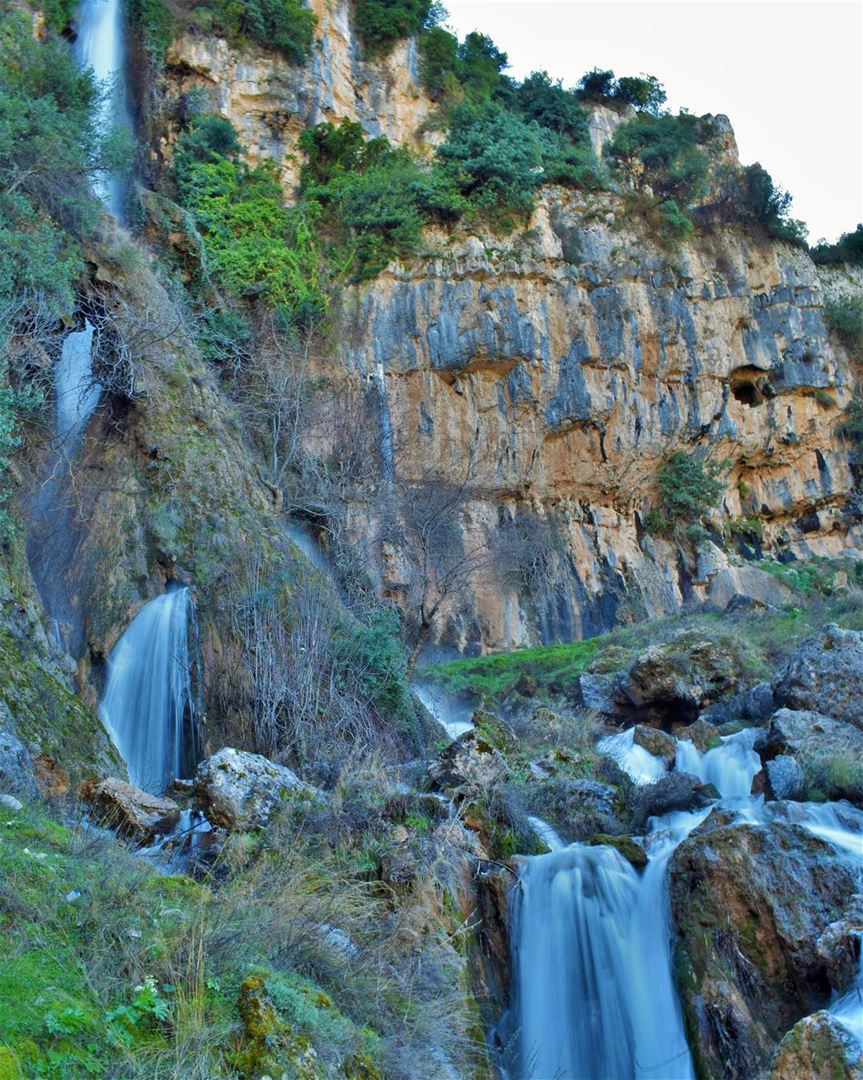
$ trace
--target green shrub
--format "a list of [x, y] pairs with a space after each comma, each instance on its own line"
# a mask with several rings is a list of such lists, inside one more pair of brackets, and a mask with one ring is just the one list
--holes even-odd
[[455, 35], [437, 25], [421, 35], [418, 42], [420, 81], [432, 98], [440, 100], [456, 90], [458, 83], [458, 41]]
[[823, 241], [811, 249], [811, 255], [814, 261], [819, 264], [829, 264], [848, 263], [854, 265], [863, 265], [863, 224], [858, 224], [853, 232], [844, 233], [835, 244], [829, 244]]
[[599, 101], [613, 97], [616, 89], [616, 78], [613, 70], [594, 68], [581, 77], [579, 81], [580, 96], [586, 100]]
[[354, 24], [358, 34], [370, 56], [386, 55], [398, 41], [418, 33], [429, 21], [434, 11], [433, 0], [355, 0]]
[[252, 45], [279, 52], [290, 62], [298, 65], [304, 63], [311, 50], [316, 22], [315, 14], [300, 0], [201, 0], [193, 4], [182, 3], [177, 0], [130, 0], [129, 16], [132, 24], [142, 36], [150, 55], [162, 56], [174, 31], [193, 30], [225, 37], [230, 44], [240, 48]]
[[692, 204], [705, 194], [709, 162], [703, 146], [711, 137], [713, 130], [710, 118], [681, 113], [676, 116], [671, 115], [655, 116], [643, 114], [620, 126], [607, 149], [607, 154], [620, 173], [625, 174], [636, 189], [648, 186], [660, 202], [674, 201], [681, 212], [688, 211]]
[[658, 504], [647, 516], [646, 523], [648, 531], [660, 534], [680, 536], [689, 528], [698, 528], [704, 515], [718, 504], [725, 487], [720, 479], [722, 465], [706, 458], [704, 454], [697, 452], [689, 455], [682, 451], [676, 451], [658, 470]]
[[837, 335], [842, 343], [849, 349], [863, 349], [863, 298], [844, 295], [827, 301], [824, 309], [825, 317], [831, 330]]
[[619, 79], [614, 95], [615, 99], [631, 105], [637, 110], [658, 114], [666, 100], [666, 93], [664, 88], [654, 75], [636, 77], [626, 76]]
[[789, 211], [792, 200], [791, 195], [775, 185], [770, 175], [758, 162], [743, 169], [743, 211], [744, 219], [756, 223], [762, 227], [770, 237], [805, 247], [806, 229], [803, 223], [789, 217]]
[[536, 189], [542, 177], [544, 148], [538, 125], [530, 125], [496, 105], [475, 106], [464, 103], [453, 111], [448, 139], [437, 151], [445, 172], [475, 208], [501, 215], [510, 212], [525, 214], [531, 210]]
[[850, 402], [846, 411], [846, 417], [838, 430], [851, 442], [853, 448], [851, 452], [852, 461], [858, 464], [863, 463], [863, 402], [856, 399]]
[[560, 135], [566, 136], [575, 143], [589, 143], [589, 132], [587, 116], [575, 92], [565, 90], [560, 81], [554, 82], [546, 71], [538, 71], [528, 76], [518, 88], [517, 97], [521, 113], [527, 121], [535, 121], [542, 126]]
[[499, 50], [489, 36], [476, 32], [470, 32], [458, 47], [458, 77], [467, 97], [474, 103], [483, 103], [495, 98], [502, 92], [504, 80], [502, 73], [509, 66], [507, 54]]
[[140, 37], [145, 49], [152, 59], [160, 61], [172, 39], [176, 25], [174, 15], [166, 0], [127, 0], [126, 13], [130, 25]]

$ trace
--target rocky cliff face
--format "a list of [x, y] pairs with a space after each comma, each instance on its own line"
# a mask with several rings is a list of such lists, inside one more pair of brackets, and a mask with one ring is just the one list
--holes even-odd
[[[770, 602], [773, 582], [745, 560], [764, 551], [787, 558], [838, 554], [861, 545], [863, 534], [848, 501], [854, 482], [837, 424], [858, 376], [852, 360], [829, 334], [824, 318], [824, 289], [857, 287], [821, 277], [806, 253], [727, 225], [699, 235], [671, 253], [624, 196], [547, 188], [528, 225], [506, 238], [478, 231], [428, 235], [426, 252], [365, 284], [342, 291], [320, 374], [346, 398], [365, 405], [376, 449], [350, 511], [352, 537], [383, 592], [407, 604], [410, 553], [397, 543], [381, 543], [380, 511], [394, 483], [437, 478], [462, 488], [458, 525], [462, 552], [485, 551], [446, 602], [435, 633], [445, 646], [477, 652], [592, 634], [614, 625], [708, 603], [723, 606], [739, 593]], [[344, 1], [331, 8], [317, 3], [317, 40], [310, 65], [297, 69], [271, 56], [234, 53], [223, 41], [187, 37], [172, 43], [163, 77], [169, 94], [178, 95], [199, 84], [238, 128], [253, 160], [267, 155], [279, 161], [288, 198], [299, 174], [295, 136], [308, 123], [343, 116], [359, 119], [368, 133], [422, 144], [433, 106], [417, 84], [414, 46], [404, 43], [382, 64], [363, 61]], [[658, 469], [673, 451], [703, 449], [724, 464], [725, 493], [712, 536], [694, 551], [649, 535], [644, 528]], [[600, 107], [591, 117], [591, 136], [598, 150], [620, 120], [620, 113]], [[310, 445], [316, 453], [331, 445], [337, 418], [325, 410]], [[542, 572], [533, 574], [512, 554], [529, 534]], [[718, 157], [736, 159], [733, 132], [722, 117]], [[722, 529], [734, 534], [734, 543], [721, 543]]]

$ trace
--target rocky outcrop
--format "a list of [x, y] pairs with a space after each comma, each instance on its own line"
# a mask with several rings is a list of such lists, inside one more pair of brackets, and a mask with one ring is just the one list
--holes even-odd
[[97, 783], [91, 782], [82, 784], [78, 790], [79, 795], [91, 806], [94, 818], [102, 824], [113, 829], [123, 836], [139, 844], [146, 844], [152, 841], [156, 835], [168, 833], [177, 823], [180, 816], [180, 808], [173, 800], [148, 793], [124, 781], [114, 778], [109, 778]]
[[794, 710], [812, 710], [855, 726], [863, 732], [863, 632], [843, 629], [835, 625], [829, 625], [821, 632], [801, 643], [775, 677], [773, 681], [774, 694], [778, 704]]
[[863, 1080], [863, 1058], [859, 1042], [825, 1011], [820, 1011], [799, 1021], [783, 1039], [770, 1065], [766, 1080]]
[[713, 785], [705, 785], [696, 777], [688, 773], [676, 771], [665, 775], [653, 783], [635, 788], [631, 799], [632, 817], [632, 828], [636, 831], [643, 829], [650, 817], [678, 810], [694, 810], [706, 807], [720, 795]]
[[790, 761], [799, 775], [800, 789], [795, 795], [775, 794], [777, 798], [800, 797], [802, 790], [809, 790], [823, 799], [847, 799], [856, 805], [863, 805], [863, 729], [810, 710], [780, 709], [772, 716], [768, 727], [759, 738], [756, 748], [765, 762], [768, 775], [774, 788], [773, 774], [781, 770], [788, 772]]
[[847, 859], [823, 841], [796, 825], [776, 824], [765, 827], [741, 826], [721, 827], [691, 836], [678, 847], [669, 865], [672, 914], [679, 938], [676, 972], [693, 1051], [700, 1075], [718, 1080], [747, 1080], [767, 1068], [777, 1041], [802, 1017], [825, 1005], [830, 995], [830, 963], [817, 951], [819, 937], [851, 902], [855, 892], [855, 874]]
[[474, 730], [470, 730], [462, 735], [443, 750], [436, 761], [429, 768], [429, 776], [434, 786], [460, 798], [468, 798], [485, 792], [490, 786], [504, 777], [508, 771], [505, 760], [499, 750]]
[[659, 729], [646, 727], [640, 724], [635, 727], [633, 735], [634, 742], [646, 750], [651, 754], [662, 759], [668, 767], [674, 764], [676, 753], [677, 741], [673, 736]]
[[199, 764], [194, 783], [194, 793], [200, 807], [210, 821], [230, 831], [241, 831], [265, 825], [272, 814], [287, 799], [301, 799], [316, 801], [323, 798], [322, 792], [300, 780], [291, 769], [271, 762], [263, 756], [230, 748], [224, 748]]

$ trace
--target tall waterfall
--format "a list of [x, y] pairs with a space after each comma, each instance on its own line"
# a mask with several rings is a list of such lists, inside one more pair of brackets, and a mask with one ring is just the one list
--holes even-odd
[[[75, 54], [81, 67], [91, 67], [100, 84], [106, 89], [98, 118], [101, 131], [106, 132], [117, 127], [131, 129], [131, 120], [128, 102], [125, 57], [124, 24], [122, 0], [81, 0], [78, 15], [78, 33], [75, 46]], [[96, 184], [97, 194], [117, 220], [122, 220], [125, 195], [125, 182], [115, 175]]]
[[140, 611], [114, 647], [108, 662], [108, 678], [99, 711], [102, 721], [127, 765], [131, 783], [153, 793], [162, 792], [173, 778], [190, 774], [196, 763], [197, 755], [194, 699], [189, 635], [194, 613], [190, 590], [182, 586], [151, 601]]

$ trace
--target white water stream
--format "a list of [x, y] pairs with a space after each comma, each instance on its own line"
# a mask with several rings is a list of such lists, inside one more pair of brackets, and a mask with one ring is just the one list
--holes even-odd
[[[75, 55], [81, 67], [90, 68], [105, 92], [98, 115], [98, 123], [103, 134], [115, 128], [132, 128], [128, 102], [125, 57], [124, 22], [122, 0], [82, 0], [78, 12], [78, 31], [75, 46]], [[108, 209], [118, 220], [122, 220], [125, 195], [125, 182], [117, 176], [109, 176], [96, 183], [96, 192]]]
[[414, 695], [427, 710], [433, 718], [444, 730], [451, 741], [455, 741], [461, 735], [468, 731], [472, 730], [473, 726], [469, 718], [469, 710], [456, 706], [450, 697], [442, 691], [428, 686], [416, 683], [411, 685], [411, 690]]
[[[693, 812], [675, 812], [651, 819], [644, 845], [649, 861], [641, 876], [615, 849], [577, 844], [566, 847], [545, 823], [537, 819], [530, 822], [552, 850], [548, 854], [524, 859], [520, 885], [513, 893], [512, 922], [518, 1044], [516, 1080], [689, 1080], [695, 1075], [671, 970], [671, 930], [666, 868], [675, 849], [710, 813], [710, 808]], [[724, 739], [721, 746], [701, 755], [690, 742], [679, 742], [676, 767], [715, 785], [740, 822], [796, 821], [827, 841], [862, 858], [863, 814], [846, 804], [773, 804], [748, 794], [761, 762], [753, 747], [756, 732], [749, 729]], [[652, 782], [666, 771], [663, 763], [636, 746], [630, 730], [600, 744], [639, 783]], [[860, 1037], [863, 968], [855, 985], [829, 1010], [850, 1031]]]
[[193, 610], [190, 590], [184, 586], [157, 597], [142, 608], [112, 650], [108, 663], [108, 678], [99, 709], [101, 719], [128, 768], [131, 784], [153, 793], [163, 792], [170, 781], [189, 772], [196, 762], [194, 700], [189, 639]]

